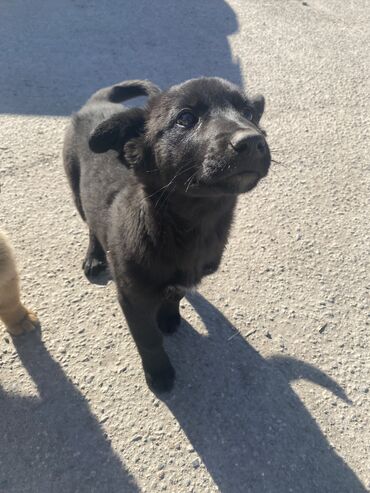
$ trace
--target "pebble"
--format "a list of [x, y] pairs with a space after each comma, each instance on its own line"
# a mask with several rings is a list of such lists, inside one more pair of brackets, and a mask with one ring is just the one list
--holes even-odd
[[137, 435], [133, 437], [131, 441], [132, 442], [136, 442], [141, 440], [142, 438], [142, 436], [141, 435]]
[[325, 330], [328, 324], [326, 323], [322, 325], [319, 329], [319, 333], [323, 333]]

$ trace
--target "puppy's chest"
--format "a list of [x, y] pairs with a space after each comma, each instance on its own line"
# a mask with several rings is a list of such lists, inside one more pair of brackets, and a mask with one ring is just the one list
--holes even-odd
[[197, 234], [193, 235], [188, 241], [183, 241], [180, 245], [172, 249], [172, 261], [173, 269], [168, 285], [189, 289], [198, 285], [203, 277], [216, 271], [218, 266], [223, 249], [223, 245], [220, 245], [219, 239], [215, 233], [211, 233], [207, 235]]

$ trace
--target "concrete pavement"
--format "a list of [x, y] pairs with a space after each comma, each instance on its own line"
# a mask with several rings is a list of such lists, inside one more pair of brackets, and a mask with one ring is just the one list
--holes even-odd
[[[0, 340], [0, 493], [124, 492], [323, 493], [361, 493], [370, 488], [369, 465], [369, 346], [369, 195], [369, 3], [364, 0], [345, 2], [338, 0], [278, 1], [268, 0], [110, 1], [62, 0], [58, 2], [7, 0], [0, 5], [0, 224], [13, 238], [21, 271], [24, 300], [37, 311], [42, 323], [41, 341], [37, 334], [13, 340], [4, 332]], [[113, 284], [103, 287], [88, 284], [80, 268], [87, 244], [86, 229], [74, 209], [62, 168], [61, 151], [66, 118], [97, 88], [128, 78], [149, 78], [162, 87], [199, 75], [218, 75], [244, 85], [250, 93], [263, 92], [268, 106], [263, 120], [276, 163], [267, 179], [255, 191], [241, 198], [231, 239], [219, 272], [204, 281], [198, 292], [183, 303], [184, 321], [178, 333], [166, 341], [178, 378], [173, 392], [161, 402], [147, 389], [136, 350], [116, 301]]]

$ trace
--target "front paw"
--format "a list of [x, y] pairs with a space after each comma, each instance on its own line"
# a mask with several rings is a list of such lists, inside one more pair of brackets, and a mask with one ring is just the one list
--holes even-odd
[[177, 330], [181, 323], [181, 317], [179, 313], [175, 313], [177, 314], [170, 314], [168, 315], [164, 314], [160, 314], [158, 317], [158, 326], [162, 333], [167, 334], [171, 334], [175, 332]]
[[145, 375], [146, 381], [149, 387], [153, 392], [158, 393], [162, 393], [171, 391], [173, 387], [175, 379], [175, 371], [170, 362], [166, 367], [160, 371], [153, 372], [145, 371]]
[[94, 257], [88, 255], [85, 259], [82, 266], [85, 274], [85, 275], [89, 281], [93, 280], [97, 277], [102, 273], [106, 271], [108, 266], [106, 261], [99, 260]]
[[8, 332], [13, 336], [18, 336], [23, 334], [27, 332], [30, 332], [38, 328], [40, 324], [38, 319], [36, 315], [31, 311], [27, 309], [25, 316], [20, 320], [16, 322], [8, 324], [6, 327]]

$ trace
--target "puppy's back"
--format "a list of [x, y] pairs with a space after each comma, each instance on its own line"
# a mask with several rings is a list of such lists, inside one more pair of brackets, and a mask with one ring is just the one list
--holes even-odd
[[[136, 97], [145, 96], [151, 97], [160, 93], [160, 89], [150, 81], [146, 80], [128, 80], [99, 90], [91, 96], [82, 108], [72, 116], [72, 120], [71, 125], [67, 131], [71, 135], [83, 136], [89, 135], [96, 126], [116, 113], [127, 109], [121, 103]], [[78, 142], [74, 140], [73, 145], [77, 146]]]

